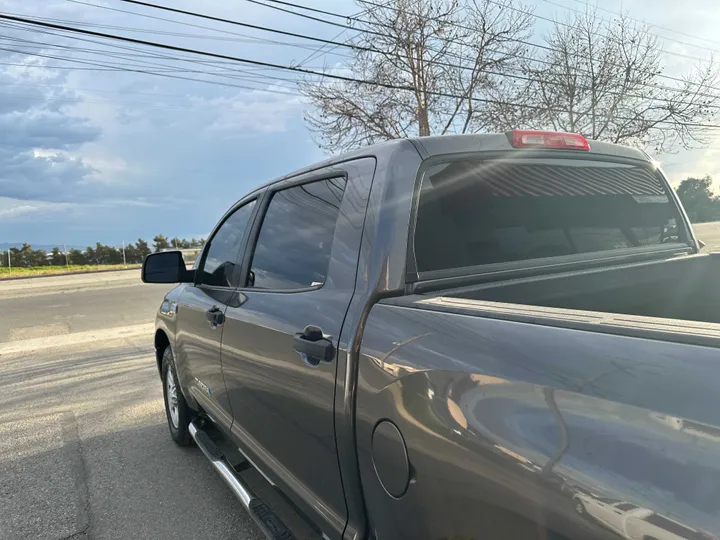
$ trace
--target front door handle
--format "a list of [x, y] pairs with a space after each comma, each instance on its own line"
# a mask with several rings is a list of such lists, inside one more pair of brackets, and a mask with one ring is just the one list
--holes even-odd
[[224, 323], [225, 317], [223, 310], [214, 305], [212, 308], [206, 311], [206, 318], [210, 324], [211, 329], [215, 329], [220, 326]]
[[307, 325], [303, 331], [294, 335], [293, 344], [294, 350], [299, 353], [304, 363], [310, 367], [316, 367], [322, 362], [329, 363], [334, 359], [335, 351], [335, 347], [331, 340], [327, 338], [320, 328], [312, 325]]

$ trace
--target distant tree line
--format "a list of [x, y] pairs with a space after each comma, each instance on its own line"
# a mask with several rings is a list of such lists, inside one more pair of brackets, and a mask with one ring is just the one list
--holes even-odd
[[[10, 248], [10, 259], [12, 267], [63, 266], [67, 264], [74, 265], [110, 265], [127, 263], [128, 264], [140, 264], [149, 253], [170, 249], [187, 249], [198, 248], [204, 245], [205, 239], [189, 239], [169, 238], [163, 235], [158, 235], [153, 238], [153, 243], [151, 247], [146, 240], [139, 239], [134, 243], [127, 244], [124, 249], [125, 261], [123, 259], [123, 249], [98, 243], [93, 247], [88, 246], [84, 251], [76, 248], [70, 249], [66, 255], [60, 247], [53, 247], [50, 253], [42, 249], [33, 249], [30, 244], [24, 243], [21, 248]], [[0, 254], [0, 267], [8, 267], [7, 251]]]

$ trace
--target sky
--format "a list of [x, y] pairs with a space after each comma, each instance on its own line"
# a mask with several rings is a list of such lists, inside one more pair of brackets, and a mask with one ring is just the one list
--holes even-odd
[[[236, 79], [223, 79], [229, 87], [178, 78], [210, 79], [206, 74], [163, 70], [168, 77], [127, 71], [98, 71], [98, 64], [129, 64], [129, 60], [95, 56], [49, 47], [60, 44], [98, 48], [97, 44], [2, 28], [0, 35], [32, 41], [2, 40], [0, 47], [0, 242], [83, 245], [99, 242], [113, 245], [162, 234], [187, 238], [205, 236], [228, 207], [254, 187], [323, 158], [302, 118], [309, 106], [289, 81], [257, 80], [255, 68], [232, 64]], [[327, 48], [308, 59], [319, 44], [159, 11], [112, 0], [0, 0], [2, 13], [112, 26], [95, 30], [278, 63], [333, 68], [341, 67], [346, 50]], [[653, 23], [665, 50], [666, 73], [682, 73], [698, 62], [691, 57], [708, 58], [713, 48], [720, 52], [720, 38], [716, 38], [720, 15], [712, 0], [627, 0], [602, 2], [603, 10], [627, 10], [631, 16]], [[341, 40], [351, 36], [338, 28], [288, 15], [245, 0], [153, 1], [157, 3], [264, 26]], [[712, 141], [708, 149], [657, 156], [673, 183], [689, 176], [714, 175], [720, 182], [720, 141]], [[571, 9], [584, 9], [581, 0], [527, 0], [539, 16], [566, 17]], [[356, 14], [364, 9], [351, 0], [298, 0], [302, 4], [339, 13]], [[158, 57], [138, 57], [131, 62], [146, 61], [149, 70], [182, 65], [198, 71], [221, 69], [217, 66], [173, 63]], [[225, 34], [141, 16], [137, 13], [221, 29]], [[257, 37], [301, 45], [305, 48], [258, 41]], [[544, 22], [539, 21], [535, 31], [542, 35]], [[192, 34], [173, 37], [162, 32]], [[130, 33], [127, 28], [152, 31]]]

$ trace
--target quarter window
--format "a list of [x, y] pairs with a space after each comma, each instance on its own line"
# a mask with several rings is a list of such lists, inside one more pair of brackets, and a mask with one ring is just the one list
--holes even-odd
[[344, 178], [335, 178], [296, 186], [274, 193], [268, 207], [258, 238], [248, 279], [248, 286], [267, 289], [300, 289], [321, 286], [326, 280], [332, 245], [346, 182]]

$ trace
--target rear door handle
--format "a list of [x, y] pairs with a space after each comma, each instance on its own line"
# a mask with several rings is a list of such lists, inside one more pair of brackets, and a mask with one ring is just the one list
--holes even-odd
[[304, 363], [310, 367], [316, 367], [322, 362], [329, 363], [334, 359], [335, 351], [335, 347], [331, 340], [327, 338], [320, 328], [312, 325], [307, 325], [303, 331], [294, 335], [293, 344], [294, 350], [299, 353]]
[[211, 329], [215, 329], [220, 326], [224, 323], [225, 317], [223, 310], [216, 306], [214, 306], [206, 312], [206, 318], [210, 324]]

